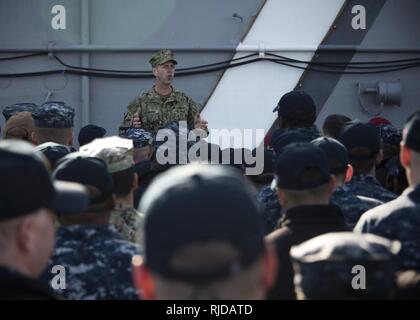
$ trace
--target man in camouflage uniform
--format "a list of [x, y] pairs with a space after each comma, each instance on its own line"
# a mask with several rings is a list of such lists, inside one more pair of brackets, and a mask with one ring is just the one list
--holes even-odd
[[399, 270], [405, 270], [412, 269], [420, 271], [420, 164], [420, 116], [414, 116], [406, 125], [403, 132], [403, 140], [401, 146], [400, 157], [401, 163], [405, 169], [409, 183], [409, 187], [395, 200], [371, 210], [364, 214], [355, 228], [355, 232], [372, 233], [391, 239], [399, 240], [402, 244], [402, 249], [399, 255], [400, 259], [400, 263]]
[[133, 144], [132, 140], [122, 138], [114, 136], [108, 138], [96, 139], [80, 148], [80, 152], [86, 155], [103, 159], [107, 163], [108, 171], [112, 177], [114, 186], [115, 202], [115, 206], [111, 213], [110, 220], [110, 224], [114, 226], [124, 239], [134, 243], [138, 242], [143, 243], [143, 235], [139, 233], [142, 232], [144, 216], [133, 207], [133, 192], [137, 187], [137, 175], [134, 170], [133, 149]]
[[310, 141], [319, 137], [320, 134], [318, 129], [314, 123], [316, 119], [316, 106], [311, 96], [307, 92], [296, 90], [284, 94], [272, 112], [278, 112], [278, 119], [279, 127], [288, 130], [297, 131], [303, 135]]
[[[139, 247], [134, 244], [123, 239], [109, 223], [110, 213], [114, 206], [113, 193], [113, 184], [112, 179], [108, 172], [106, 163], [101, 159], [93, 157], [88, 157], [78, 152], [69, 154], [60, 160], [52, 175], [53, 179], [78, 182], [86, 186], [90, 192], [90, 201], [88, 209], [77, 214], [67, 215], [60, 214], [59, 218], [61, 226], [56, 235], [56, 243], [54, 251], [49, 263], [48, 271], [55, 265], [62, 265], [66, 271], [66, 288], [56, 290], [68, 299], [137, 299], [137, 292], [132, 283], [131, 266], [131, 260], [134, 255], [139, 253]], [[44, 276], [51, 281], [55, 275], [50, 273]]]
[[295, 287], [299, 299], [391, 299], [395, 291], [396, 279], [397, 254], [402, 246], [399, 242], [372, 235], [361, 235], [348, 232], [340, 232], [321, 235], [291, 248], [291, 256], [295, 272]]
[[353, 178], [344, 185], [350, 193], [358, 195], [373, 198], [383, 202], [387, 202], [396, 198], [395, 194], [384, 187], [380, 183], [375, 177], [376, 169], [376, 165], [380, 163], [382, 159], [382, 155], [381, 140], [377, 128], [372, 125], [356, 121], [352, 121], [345, 124], [342, 129], [338, 140], [347, 148], [349, 156], [350, 162], [354, 170]]
[[321, 137], [310, 142], [321, 148], [326, 153], [330, 166], [331, 173], [336, 177], [336, 187], [331, 197], [331, 203], [334, 204], [340, 208], [344, 216], [347, 226], [352, 230], [363, 213], [374, 207], [382, 204], [382, 202], [378, 200], [353, 194], [345, 183], [351, 180], [353, 173], [353, 168], [349, 163], [348, 152], [345, 146], [333, 138]]
[[34, 118], [35, 128], [32, 139], [32, 142], [37, 145], [47, 142], [53, 142], [71, 147], [73, 144], [73, 124], [75, 113], [75, 109], [60, 101], [47, 101], [32, 113], [32, 117]]
[[156, 79], [153, 88], [147, 91], [140, 96], [136, 98], [128, 105], [127, 112], [124, 116], [122, 127], [137, 127], [153, 133], [170, 121], [186, 121], [191, 129], [196, 128], [207, 129], [207, 122], [201, 119], [199, 114], [200, 106], [184, 93], [173, 88], [171, 84], [173, 80], [177, 62], [172, 52], [168, 50], [162, 50], [155, 54], [149, 61]]
[[134, 191], [134, 207], [137, 208], [141, 198], [144, 193], [151, 182], [158, 173], [153, 167], [152, 163], [152, 159], [155, 148], [154, 147], [154, 139], [151, 133], [139, 128], [130, 128], [120, 135], [122, 138], [129, 139], [133, 141], [133, 145], [134, 167], [138, 177], [138, 183], [137, 187]]

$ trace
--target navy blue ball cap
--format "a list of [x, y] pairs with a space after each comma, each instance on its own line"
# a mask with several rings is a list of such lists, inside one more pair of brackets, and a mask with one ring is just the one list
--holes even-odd
[[85, 126], [80, 129], [78, 137], [78, 141], [80, 146], [87, 144], [97, 138], [101, 138], [105, 136], [106, 132], [106, 130], [102, 127], [90, 124]]
[[338, 139], [347, 149], [349, 153], [349, 157], [352, 159], [369, 159], [373, 157], [378, 153], [381, 148], [381, 140], [379, 130], [380, 129], [371, 124], [365, 123], [358, 121], [351, 121], [346, 123], [345, 123], [340, 132], [339, 139]]
[[[192, 283], [205, 283], [228, 277], [248, 267], [264, 253], [264, 240], [260, 212], [249, 187], [242, 176], [229, 167], [217, 165], [209, 165], [191, 164], [173, 168], [156, 178], [145, 193], [138, 209], [145, 214], [145, 263], [154, 272], [170, 279], [175, 279]], [[219, 263], [215, 261], [211, 267], [205, 270], [190, 269], [186, 270], [177, 266], [174, 262], [177, 258], [177, 253], [193, 245], [203, 246], [214, 242], [226, 244], [235, 249], [234, 258]]]
[[71, 152], [69, 147], [59, 144], [52, 142], [46, 142], [42, 144], [35, 147], [34, 150], [42, 154], [48, 159], [50, 163], [52, 168], [55, 168], [55, 166], [58, 160], [59, 160]]
[[98, 194], [94, 193], [90, 195], [90, 205], [103, 203], [112, 198], [113, 192], [113, 184], [111, 175], [108, 172], [107, 164], [101, 159], [84, 155], [79, 152], [73, 152], [60, 159], [56, 164], [56, 167], [52, 174], [52, 177], [57, 180], [74, 182], [93, 187], [98, 190]]
[[312, 141], [311, 143], [319, 147], [324, 151], [327, 156], [329, 162], [330, 168], [332, 174], [341, 174], [346, 172], [349, 161], [348, 152], [346, 147], [341, 143], [335, 139], [327, 137], [321, 137]]
[[299, 190], [310, 189], [328, 183], [330, 176], [330, 170], [327, 157], [324, 151], [320, 148], [310, 143], [292, 143], [284, 148], [281, 153], [276, 156], [275, 166], [274, 169], [276, 185], [279, 188], [293, 190]]
[[420, 152], [420, 113], [419, 115], [412, 117], [406, 125], [405, 124], [403, 135], [403, 140], [405, 145], [411, 149], [417, 152]]
[[294, 131], [286, 131], [282, 133], [282, 134], [274, 136], [270, 142], [271, 145], [276, 154], [278, 154], [288, 145], [292, 143], [301, 142], [309, 142], [308, 138], [307, 138], [302, 134], [298, 132]]
[[304, 91], [300, 90], [293, 90], [283, 95], [279, 101], [277, 105], [273, 110], [273, 112], [278, 111], [278, 114], [288, 119], [296, 119], [303, 118], [307, 120], [307, 122], [314, 122], [316, 118], [316, 106], [313, 99], [309, 94]]
[[86, 209], [88, 204], [88, 197], [86, 189], [81, 184], [67, 183], [53, 183], [47, 171], [45, 164], [45, 158], [41, 155], [36, 153], [33, 146], [27, 142], [20, 140], [15, 140], [12, 139], [0, 141], [0, 174], [2, 181], [0, 185], [0, 221], [16, 218], [33, 212], [41, 208], [49, 208], [57, 212], [79, 212]]

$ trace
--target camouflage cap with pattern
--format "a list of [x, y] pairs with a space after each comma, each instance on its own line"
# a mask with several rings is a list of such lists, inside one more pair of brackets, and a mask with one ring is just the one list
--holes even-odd
[[402, 139], [402, 130], [401, 130], [397, 128], [392, 125], [383, 125], [379, 127], [380, 129], [380, 135], [383, 143], [386, 144], [394, 145], [399, 146], [400, 143]]
[[72, 128], [75, 114], [75, 110], [61, 101], [48, 101], [43, 104], [32, 113], [32, 117], [34, 118], [35, 124], [38, 127], [53, 128]]
[[37, 109], [38, 107], [36, 104], [32, 103], [18, 103], [8, 106], [6, 106], [2, 112], [3, 115], [6, 121], [8, 121], [10, 117], [20, 112], [26, 111], [31, 113]]
[[133, 141], [133, 144], [134, 148], [141, 148], [147, 146], [152, 146], [154, 142], [154, 139], [151, 133], [143, 129], [139, 128], [129, 128], [123, 133], [121, 135], [122, 138], [129, 139]]
[[149, 61], [153, 68], [154, 67], [163, 64], [169, 61], [171, 61], [175, 64], [177, 64], [177, 62], [172, 51], [168, 50], [165, 49], [158, 52], [151, 57]]
[[121, 138], [116, 136], [110, 137], [97, 139], [81, 147], [80, 150], [81, 153], [92, 157], [96, 157], [104, 160], [107, 164], [109, 173], [119, 172], [134, 166], [133, 151], [133, 144], [132, 140], [126, 139]]

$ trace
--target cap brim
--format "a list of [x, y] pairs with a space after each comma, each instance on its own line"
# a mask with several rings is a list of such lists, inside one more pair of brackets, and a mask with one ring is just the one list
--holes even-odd
[[159, 65], [161, 65], [168, 62], [173, 62], [173, 64], [177, 65], [178, 64], [176, 60], [172, 59], [167, 59], [169, 60], [164, 60], [164, 61], [158, 64]]
[[56, 211], [57, 213], [62, 214], [80, 213], [86, 211], [89, 205], [89, 196], [86, 188], [82, 185], [77, 183], [64, 181], [54, 181], [53, 183], [56, 193], [56, 195], [52, 205], [52, 209]]
[[279, 106], [278, 105], [276, 106], [275, 107], [272, 112], [273, 112], [273, 113], [278, 111], [279, 110]]

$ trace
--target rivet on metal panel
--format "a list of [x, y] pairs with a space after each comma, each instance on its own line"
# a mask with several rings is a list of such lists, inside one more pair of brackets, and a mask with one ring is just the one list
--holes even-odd
[[49, 41], [47, 46], [48, 54], [48, 58], [50, 59], [54, 59], [54, 55], [53, 52], [55, 43], [53, 41]]
[[259, 58], [265, 58], [265, 45], [263, 41], [260, 41], [259, 44]]

